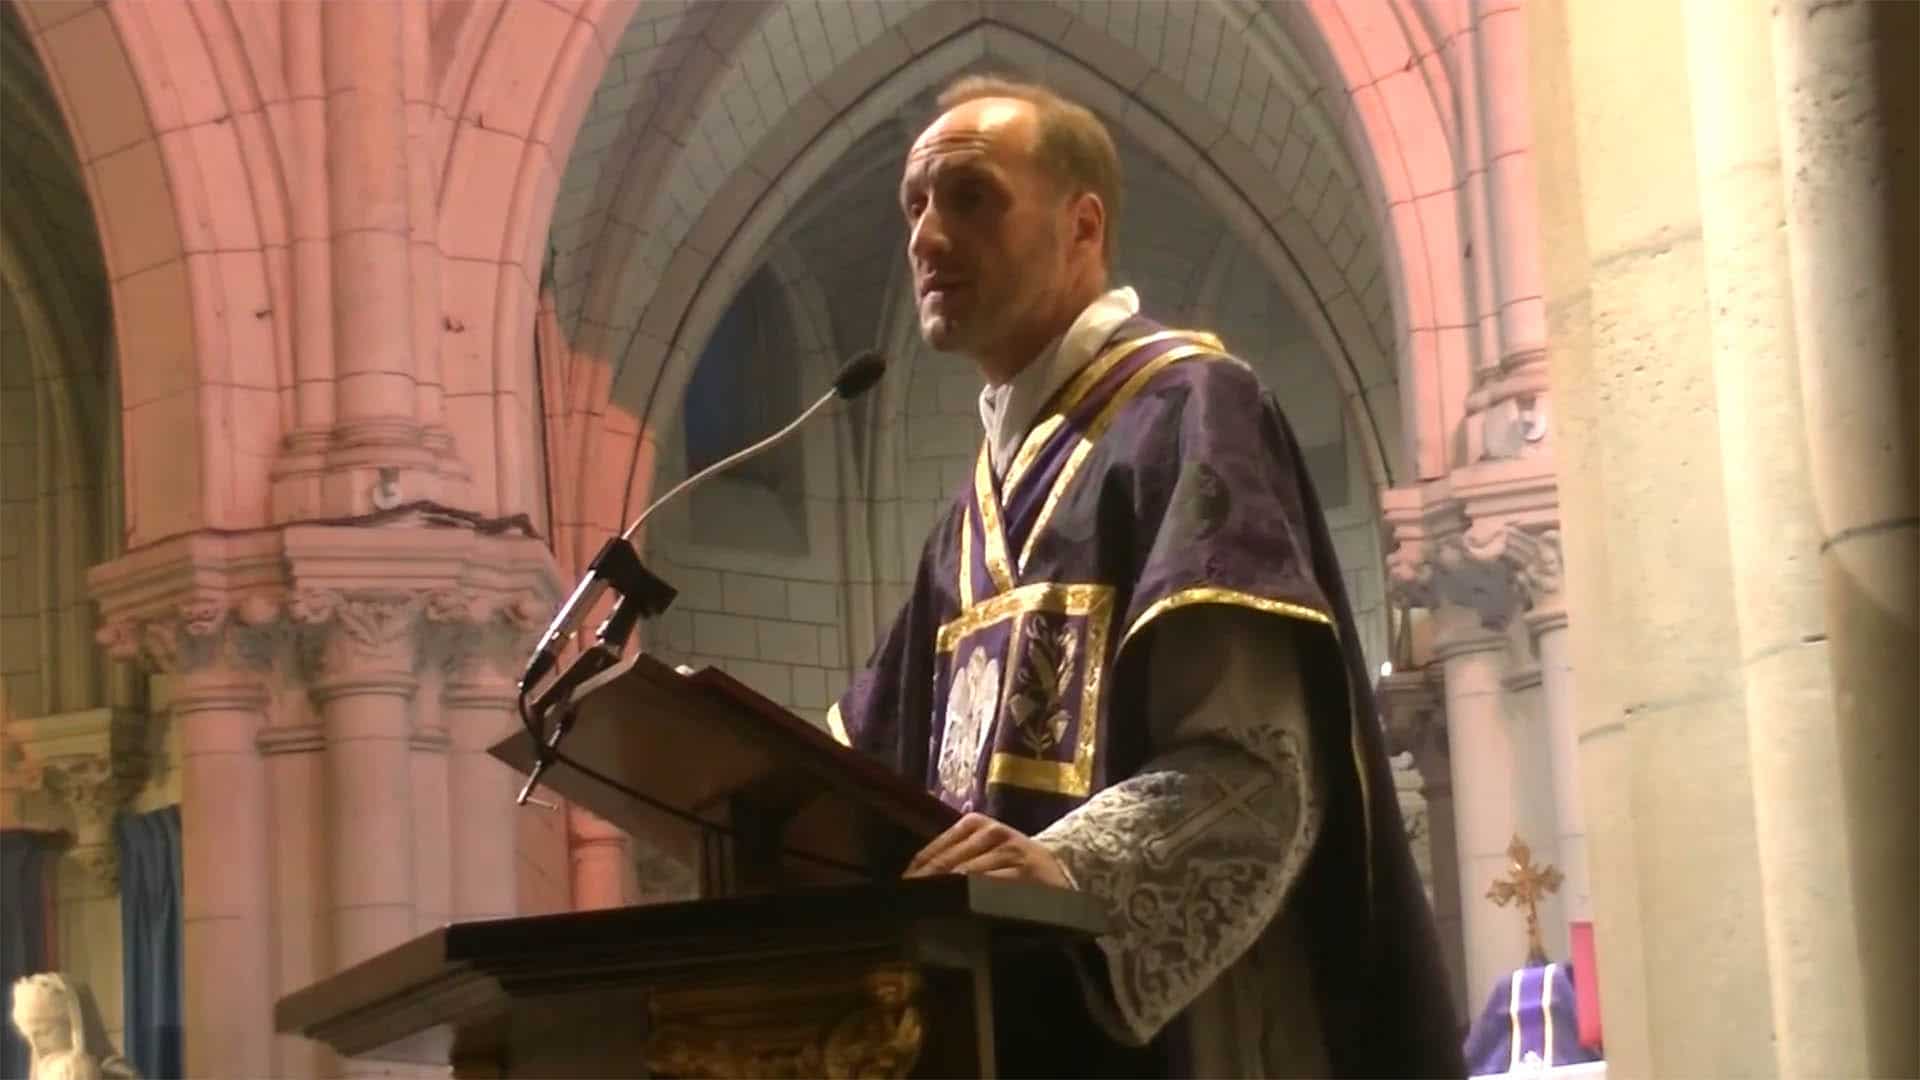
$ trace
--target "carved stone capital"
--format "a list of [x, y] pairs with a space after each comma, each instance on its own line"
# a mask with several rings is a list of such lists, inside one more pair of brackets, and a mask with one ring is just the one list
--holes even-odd
[[477, 697], [489, 699], [502, 683], [510, 684], [513, 667], [531, 650], [546, 608], [532, 592], [511, 593], [452, 587], [428, 594], [424, 610], [432, 655], [445, 670], [448, 694], [463, 700]]
[[1434, 610], [1449, 604], [1475, 611], [1486, 628], [1499, 629], [1524, 610], [1558, 606], [1562, 575], [1557, 517], [1557, 497], [1552, 478], [1516, 461], [1460, 471], [1446, 480], [1411, 489], [1387, 491], [1382, 508], [1394, 542], [1386, 558], [1389, 593], [1397, 604]]
[[284, 634], [279, 602], [270, 597], [256, 594], [233, 597], [216, 594], [198, 594], [155, 612], [110, 618], [96, 633], [96, 639], [112, 658], [141, 665], [165, 674], [188, 674], [221, 666], [262, 673], [271, 668]]
[[289, 617], [298, 634], [303, 669], [316, 685], [335, 687], [364, 684], [410, 690], [413, 684], [424, 603], [420, 593], [395, 590], [344, 591], [329, 589], [301, 589], [293, 593], [286, 604]]

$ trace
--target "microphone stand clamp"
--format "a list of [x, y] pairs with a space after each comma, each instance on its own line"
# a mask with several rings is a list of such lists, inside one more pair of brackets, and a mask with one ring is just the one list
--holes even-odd
[[[559, 745], [571, 726], [573, 712], [571, 696], [582, 683], [616, 664], [622, 658], [627, 640], [640, 620], [654, 618], [668, 609], [678, 591], [647, 569], [625, 535], [610, 538], [589, 565], [587, 574], [542, 639], [518, 684], [518, 705], [536, 760], [515, 802], [521, 805], [531, 803], [551, 809], [553, 805], [531, 798], [540, 778], [557, 758]], [[617, 597], [611, 612], [595, 633], [595, 641], [541, 689], [541, 678], [555, 666], [560, 643], [570, 636], [574, 623], [608, 589]]]

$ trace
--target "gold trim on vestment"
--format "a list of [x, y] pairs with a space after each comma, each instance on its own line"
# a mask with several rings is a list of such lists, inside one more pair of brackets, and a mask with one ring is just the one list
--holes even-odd
[[997, 594], [972, 606], [939, 628], [936, 637], [936, 651], [940, 653], [952, 652], [960, 640], [978, 630], [1027, 611], [1037, 610], [1079, 616], [1086, 616], [1102, 603], [1111, 604], [1112, 587], [1100, 584], [1073, 584], [1035, 583], [1004, 593]]
[[1198, 344], [1170, 349], [1143, 365], [1109, 399], [1076, 444], [1049, 492], [1046, 500], [1023, 546], [1018, 565], [1023, 569], [1029, 560], [1039, 538], [1044, 532], [1060, 500], [1095, 445], [1110, 425], [1120, 409], [1134, 398], [1156, 374], [1173, 363], [1202, 355], [1224, 356], [1208, 345]]
[[[1053, 762], [999, 750], [989, 759], [986, 783], [1012, 786], [1075, 798], [1090, 795], [1101, 712], [1107, 644], [1113, 617], [1113, 587], [1103, 585], [1038, 583], [996, 595], [976, 605], [942, 627], [936, 636], [939, 653], [953, 653], [964, 639], [982, 629], [1011, 618], [1020, 620], [1010, 635], [1005, 655], [1006, 679], [1010, 684], [1016, 664], [1021, 664], [1025, 617], [1034, 613], [1057, 614], [1084, 618], [1085, 645], [1078, 732], [1071, 762]], [[995, 725], [1001, 719], [996, 708]]]
[[1010, 496], [1053, 434], [1065, 421], [1064, 413], [1055, 413], [1036, 425], [1028, 435], [1003, 480], [1002, 490]]
[[1003, 524], [1000, 518], [998, 497], [995, 493], [989, 449], [983, 441], [976, 466], [975, 477], [975, 499], [982, 522], [985, 561], [997, 591], [1004, 592], [1013, 589], [1014, 581]]
[[974, 600], [971, 562], [972, 556], [973, 534], [971, 525], [972, 513], [963, 509], [961, 519], [959, 589], [960, 604], [963, 611], [972, 606]]
[[1174, 338], [1199, 336], [1217, 342], [1218, 338], [1192, 331], [1167, 330], [1111, 344], [1077, 372], [1048, 405], [1049, 416], [1029, 431], [1002, 481], [1002, 490], [1010, 496], [1056, 429], [1065, 421], [1065, 417], [1107, 373], [1137, 350], [1155, 342]]
[[851, 748], [852, 744], [837, 703], [836, 702], [828, 707], [825, 719], [828, 730], [835, 740], [844, 746]]
[[1122, 640], [1122, 647], [1150, 622], [1171, 610], [1197, 604], [1221, 604], [1249, 608], [1266, 613], [1333, 626], [1333, 619], [1327, 614], [1308, 606], [1268, 598], [1218, 586], [1196, 586], [1176, 591], [1152, 604], [1133, 621]]

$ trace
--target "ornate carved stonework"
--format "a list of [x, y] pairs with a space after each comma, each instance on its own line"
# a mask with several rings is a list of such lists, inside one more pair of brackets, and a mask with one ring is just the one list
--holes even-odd
[[1424, 794], [1425, 783], [1415, 765], [1413, 753], [1402, 751], [1390, 759], [1397, 798], [1404, 823], [1406, 836], [1422, 883], [1430, 903], [1433, 897], [1432, 847], [1428, 814], [1428, 804]]
[[223, 596], [197, 595], [159, 614], [108, 619], [95, 636], [113, 659], [135, 663], [166, 674], [186, 674], [217, 666], [227, 666], [239, 670], [261, 672], [270, 667], [284, 633], [277, 601], [257, 594], [233, 599]]
[[1432, 610], [1451, 605], [1473, 610], [1486, 628], [1500, 629], [1523, 611], [1559, 606], [1562, 571], [1553, 479], [1521, 471], [1517, 461], [1480, 470], [1483, 475], [1412, 489], [1396, 489], [1387, 493], [1384, 516], [1392, 531], [1393, 546], [1386, 557], [1389, 594], [1396, 604]]
[[75, 848], [66, 856], [80, 866], [89, 882], [108, 894], [118, 890], [117, 852], [112, 839], [112, 824], [117, 814], [137, 794], [143, 784], [145, 756], [125, 751], [57, 758], [47, 762], [38, 772], [42, 789], [71, 811], [75, 830]]
[[922, 980], [916, 972], [892, 966], [877, 967], [842, 989], [824, 980], [796, 981], [795, 986], [694, 990], [659, 994], [653, 1003], [654, 1031], [647, 1048], [647, 1068], [658, 1075], [715, 1080], [749, 1077], [877, 1080], [907, 1076], [918, 1061], [928, 1024], [921, 1007]]
[[427, 594], [425, 612], [432, 655], [445, 669], [449, 685], [466, 686], [511, 678], [513, 669], [530, 652], [546, 610], [532, 593], [509, 594], [468, 589], [443, 589]]

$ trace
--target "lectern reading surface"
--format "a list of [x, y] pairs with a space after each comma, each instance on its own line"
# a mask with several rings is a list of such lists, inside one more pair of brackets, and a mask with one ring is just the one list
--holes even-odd
[[[574, 694], [570, 729], [542, 781], [554, 792], [701, 870], [703, 896], [716, 896], [802, 885], [846, 883], [895, 876], [919, 848], [959, 818], [953, 809], [875, 761], [849, 751], [819, 729], [715, 668], [684, 676], [646, 653], [636, 653], [585, 683]], [[523, 772], [534, 766], [534, 742], [522, 731], [491, 748], [495, 756]], [[707, 824], [702, 829], [648, 804], [649, 799]]]

